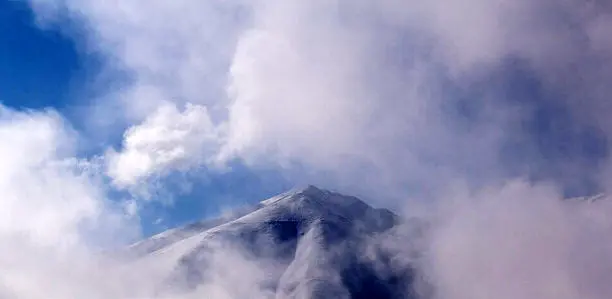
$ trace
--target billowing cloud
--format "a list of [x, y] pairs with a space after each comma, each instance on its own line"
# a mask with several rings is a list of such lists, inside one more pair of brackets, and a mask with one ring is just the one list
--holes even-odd
[[4, 207], [0, 226], [3, 234], [20, 235], [38, 240], [44, 243], [61, 241], [70, 244], [78, 235], [78, 225], [82, 222], [97, 217], [101, 207], [99, 199], [102, 195], [101, 191], [92, 183], [87, 173], [87, 165], [80, 163], [70, 155], [73, 148], [74, 140], [69, 130], [65, 130], [65, 124], [61, 118], [54, 112], [30, 113], [15, 112], [0, 106], [0, 137], [4, 144], [0, 148], [3, 164], [0, 174], [0, 196]]
[[[60, 1], [30, 0], [42, 23], [50, 24], [63, 16], [75, 17], [88, 28], [88, 46], [110, 58], [113, 70], [121, 70], [128, 79], [125, 89], [115, 90], [96, 105], [121, 107], [120, 112], [103, 116], [129, 123], [121, 146], [110, 150], [101, 164], [116, 186], [129, 188], [178, 171], [189, 171], [237, 159], [255, 167], [260, 164], [288, 169], [297, 164], [309, 180], [323, 177], [326, 184], [392, 201], [385, 201], [411, 210], [403, 199], [413, 197], [437, 198], [444, 208], [434, 212], [433, 225], [422, 270], [434, 287], [437, 298], [606, 298], [611, 291], [599, 278], [609, 276], [609, 257], [607, 203], [579, 206], [557, 200], [566, 193], [610, 189], [609, 141], [612, 136], [610, 99], [612, 71], [612, 10], [605, 1], [502, 0], [436, 1], [354, 0], [326, 1], [266, 0], [243, 3], [239, 1]], [[99, 214], [102, 191], [78, 168], [89, 163], [72, 159], [70, 149], [60, 149], [71, 141], [57, 115], [9, 112], [0, 134], [13, 146], [0, 148], [10, 162], [0, 175], [0, 193], [10, 206], [0, 228], [12, 235], [27, 234], [49, 243], [59, 235], [78, 236], [78, 224]], [[456, 184], [467, 186], [465, 193], [454, 193]], [[39, 221], [20, 222], [33, 213]], [[516, 177], [525, 183], [503, 183]], [[31, 135], [17, 134], [25, 128]]]
[[612, 243], [606, 238], [612, 223], [607, 215], [611, 208], [609, 198], [593, 202], [568, 200], [562, 202], [560, 191], [552, 186], [534, 186], [524, 182], [516, 181], [499, 188], [491, 188], [475, 194], [456, 195], [452, 197], [454, 204], [445, 206], [432, 227], [425, 257], [422, 261], [422, 272], [433, 285], [434, 298], [569, 298], [608, 298], [612, 290], [604, 278], [610, 275], [612, 257], [609, 253]]
[[[213, 145], [199, 148], [168, 136], [165, 142], [192, 149], [178, 164], [149, 156], [150, 166], [132, 167], [132, 177], [167, 174], [169, 169], [185, 170], [185, 164], [196, 168], [212, 161], [225, 161], [238, 158], [252, 164], [287, 165], [301, 164], [315, 172], [332, 173], [337, 185], [351, 189], [365, 184], [357, 170], [378, 174], [370, 185], [403, 192], [406, 187], [416, 194], [444, 188], [447, 183], [458, 179], [477, 184], [517, 176], [552, 180], [582, 191], [603, 183], [598, 177], [601, 156], [606, 156], [610, 128], [606, 115], [610, 58], [605, 25], [610, 18], [609, 8], [601, 2], [563, 1], [469, 1], [469, 10], [459, 9], [455, 3], [439, 0], [426, 3], [391, 1], [259, 1], [247, 3], [236, 1], [198, 3], [153, 1], [144, 6], [136, 1], [126, 3], [34, 0], [32, 5], [38, 12], [42, 23], [69, 11], [91, 29], [90, 47], [107, 55], [132, 78], [127, 88], [113, 93], [126, 112], [119, 116], [135, 123], [118, 152], [120, 157], [134, 156], [133, 135], [151, 123], [170, 101], [182, 108], [186, 103], [203, 107], [201, 131], [217, 132]], [[142, 181], [126, 179], [127, 163], [122, 174], [112, 162], [110, 173], [125, 184]], [[575, 178], [570, 173], [583, 177], [585, 182], [571, 183]]]
[[138, 184], [138, 180], [145, 180], [152, 175], [161, 175], [170, 170], [179, 170], [192, 168], [192, 164], [200, 165], [205, 163], [210, 157], [218, 148], [219, 136], [209, 118], [206, 107], [188, 104], [184, 111], [180, 111], [171, 103], [158, 108], [156, 112], [148, 117], [142, 124], [135, 126], [126, 131], [124, 137], [123, 149], [121, 153], [112, 151], [107, 154], [109, 176], [113, 178], [116, 185], [120, 187]]
[[605, 83], [610, 59], [597, 45], [601, 37], [592, 39], [593, 21], [608, 18], [611, 12], [600, 4], [586, 5], [579, 1], [469, 1], [470, 10], [460, 9], [445, 0], [423, 3], [388, 1], [343, 1], [333, 4], [321, 1], [268, 1], [254, 7], [254, 27], [240, 36], [230, 72], [230, 110], [228, 145], [245, 157], [259, 150], [276, 153], [276, 159], [295, 159], [317, 169], [332, 169], [348, 180], [359, 181], [354, 165], [384, 177], [371, 186], [409, 185], [411, 189], [444, 189], [449, 182], [458, 179], [480, 184], [515, 176], [556, 181], [570, 186], [577, 176], [587, 177], [598, 170], [594, 161], [606, 154], [606, 145], [610, 130], [602, 113], [608, 100]]
[[0, 266], [6, 270], [0, 274], [0, 297], [5, 298], [67, 298], [74, 295], [83, 296], [91, 291], [88, 286], [98, 283], [95, 263], [92, 258], [93, 248], [106, 248], [120, 244], [135, 237], [139, 231], [123, 212], [119, 203], [108, 200], [105, 189], [99, 176], [98, 167], [94, 161], [81, 160], [76, 157], [76, 143], [79, 137], [58, 114], [52, 111], [36, 111], [19, 112], [0, 106], [0, 155], [3, 161], [0, 171], [0, 204], [2, 208], [0, 224], [0, 250], [4, 253], [0, 259]]

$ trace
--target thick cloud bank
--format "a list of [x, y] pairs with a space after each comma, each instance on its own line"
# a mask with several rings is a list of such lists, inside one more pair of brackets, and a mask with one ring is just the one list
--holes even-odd
[[[129, 239], [135, 231], [130, 230], [128, 216], [123, 213], [121, 208], [106, 200], [105, 190], [100, 180], [96, 165], [88, 161], [74, 158], [76, 135], [59, 115], [53, 112], [19, 112], [0, 106], [0, 137], [3, 141], [0, 150], [2, 165], [0, 172], [0, 203], [2, 207], [0, 226], [0, 249], [3, 253], [0, 262], [4, 270], [0, 276], [0, 298], [65, 298], [85, 296], [98, 287], [94, 285], [97, 267], [89, 263], [90, 248], [115, 245], [117, 241]], [[102, 293], [96, 295], [105, 298]]]
[[[594, 187], [604, 188], [607, 177], [607, 141], [610, 135], [608, 98], [610, 73], [610, 7], [603, 1], [506, 1], [476, 0], [460, 3], [439, 0], [421, 4], [414, 1], [221, 1], [194, 3], [189, 1], [153, 2], [52, 1], [32, 0], [42, 24], [51, 24], [60, 17], [73, 16], [91, 28], [90, 47], [112, 57], [116, 68], [127, 71], [133, 83], [105, 100], [119, 102], [126, 113], [107, 117], [124, 118], [137, 123], [126, 133], [124, 145], [110, 161], [109, 174], [122, 184], [137, 184], [147, 177], [204, 166], [238, 158], [254, 163], [271, 163], [286, 166], [296, 163], [337, 174], [338, 185], [357, 186], [365, 180], [352, 174], [357, 169], [378, 172], [376, 185], [403, 191], [408, 185], [412, 192], [436, 190], [457, 178], [479, 184], [498, 179], [527, 176], [531, 179], [554, 180], [568, 188], [584, 191]], [[163, 114], [176, 122], [190, 125], [181, 131], [184, 136], [198, 136], [199, 141], [170, 134], [147, 139], [135, 137], [152, 125], [160, 132], [173, 132], [175, 124], [162, 123]], [[176, 149], [190, 154], [168, 154]], [[193, 115], [201, 114], [196, 125]]]
[[605, 278], [611, 274], [612, 258], [610, 251], [612, 244], [608, 237], [612, 224], [609, 214], [612, 207], [608, 198], [591, 203], [570, 200], [559, 201], [560, 193], [549, 186], [530, 186], [523, 182], [513, 182], [500, 189], [486, 190], [468, 197], [457, 197], [453, 208], [441, 213], [443, 219], [436, 223], [429, 237], [423, 269], [433, 286], [434, 298], [598, 298], [607, 298], [612, 292]]
[[[611, 172], [609, 153], [612, 76], [612, 7], [605, 1], [553, 0], [383, 1], [351, 0], [163, 1], [29, 0], [42, 28], [61, 25], [66, 17], [83, 26], [88, 49], [108, 57], [108, 71], [127, 79], [122, 89], [110, 91], [95, 101], [96, 130], [116, 130], [99, 123], [127, 123], [121, 144], [93, 157], [78, 157], [80, 137], [61, 116], [52, 111], [19, 112], [0, 107], [0, 152], [3, 158], [0, 173], [0, 246], [2, 250], [0, 284], [0, 298], [73, 298], [77, 297], [150, 298], [146, 280], [158, 278], [138, 276], [98, 256], [96, 248], [132, 236], [131, 210], [108, 198], [109, 190], [139, 190], [173, 173], [224, 169], [228, 162], [240, 160], [252, 167], [275, 167], [293, 176], [298, 169], [302, 178], [379, 199], [380, 203], [426, 218], [432, 228], [421, 249], [426, 257], [418, 261], [437, 298], [609, 298], [611, 293], [604, 280], [610, 273], [608, 202], [580, 205], [557, 200], [569, 194], [609, 190]], [[214, 286], [230, 286], [250, 278], [228, 273]], [[416, 212], [418, 199], [428, 199], [426, 213]], [[245, 274], [259, 269], [244, 261]], [[143, 266], [136, 273], [158, 273]], [[403, 239], [394, 244], [401, 253]]]

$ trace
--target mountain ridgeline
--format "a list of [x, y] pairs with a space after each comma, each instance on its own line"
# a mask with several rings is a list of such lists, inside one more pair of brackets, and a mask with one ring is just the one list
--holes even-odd
[[278, 195], [262, 202], [256, 206], [217, 219], [204, 221], [168, 231], [132, 245], [128, 250], [134, 259], [162, 260], [168, 264], [168, 273], [159, 287], [159, 292], [190, 292], [208, 284], [232, 288], [248, 279], [250, 288], [258, 289], [248, 298], [332, 298], [369, 299], [416, 298], [413, 288], [415, 276], [411, 267], [394, 260], [394, 255], [382, 246], [384, 238], [399, 223], [399, 218], [389, 210], [372, 208], [357, 198], [343, 195], [309, 186], [307, 188]]

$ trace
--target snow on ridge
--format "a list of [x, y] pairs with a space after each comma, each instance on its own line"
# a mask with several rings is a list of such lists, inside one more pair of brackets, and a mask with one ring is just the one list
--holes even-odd
[[599, 193], [599, 194], [587, 196], [581, 196], [577, 197], [567, 198], [567, 200], [574, 201], [583, 201], [591, 203], [608, 198], [608, 196], [607, 195], [603, 193]]
[[128, 247], [128, 250], [134, 252], [138, 256], [160, 250], [180, 241], [206, 232], [219, 230], [239, 222], [264, 222], [268, 219], [283, 217], [284, 212], [288, 218], [298, 214], [302, 217], [321, 219], [325, 218], [330, 221], [338, 221], [346, 223], [381, 212], [380, 210], [371, 207], [356, 197], [344, 195], [316, 187], [311, 184], [303, 188], [296, 188], [264, 200], [257, 205], [238, 209], [231, 214], [215, 218], [198, 221], [181, 227], [170, 229], [135, 243]]
[[[227, 263], [236, 262], [242, 267], [252, 262], [255, 268], [265, 264], [274, 270], [266, 272], [267, 276], [255, 275], [257, 284], [272, 286], [270, 290], [279, 298], [292, 298], [298, 293], [309, 298], [322, 298], [320, 294], [333, 295], [335, 290], [343, 289], [348, 298], [407, 298], [403, 296], [389, 297], [405, 291], [403, 287], [398, 287], [397, 280], [402, 279], [411, 284], [411, 276], [387, 264], [385, 247], [378, 247], [364, 260], [360, 259], [364, 252], [379, 244], [365, 244], [378, 238], [378, 234], [390, 230], [397, 224], [395, 214], [387, 210], [373, 208], [356, 197], [348, 196], [311, 186], [300, 189], [295, 189], [267, 199], [237, 215], [215, 220], [207, 220], [167, 231], [135, 244], [136, 258], [132, 261], [146, 265], [153, 265], [161, 270], [160, 292], [172, 292], [176, 290], [187, 292], [196, 290], [209, 279], [224, 274]], [[373, 260], [380, 261], [376, 268], [372, 264]]]

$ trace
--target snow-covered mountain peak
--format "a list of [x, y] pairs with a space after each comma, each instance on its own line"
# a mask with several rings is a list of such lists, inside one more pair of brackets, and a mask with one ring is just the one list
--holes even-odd
[[302, 225], [317, 221], [322, 221], [339, 226], [363, 229], [374, 231], [382, 230], [394, 225], [396, 217], [393, 213], [385, 209], [376, 209], [357, 198], [326, 190], [310, 185], [305, 188], [293, 190], [266, 200], [262, 201], [259, 209], [235, 221], [238, 222], [257, 222], [282, 221], [296, 221]]
[[304, 188], [293, 190], [260, 202], [262, 207], [280, 206], [319, 210], [321, 212], [325, 210], [339, 212], [343, 213], [345, 217], [359, 217], [365, 210], [375, 210], [364, 202], [356, 197], [343, 195], [342, 194], [319, 188], [311, 185]]
[[324, 197], [326, 192], [329, 193], [330, 191], [323, 190], [316, 187], [317, 186], [309, 185], [303, 188], [296, 188], [265, 200], [264, 199], [261, 203], [263, 206], [273, 204], [280, 201], [288, 201], [295, 200], [301, 198], [319, 198]]
[[[342, 294], [339, 298], [396, 298], [402, 292], [391, 282], [406, 274], [390, 272], [379, 277], [371, 259], [377, 259], [380, 252], [364, 254], [374, 238], [394, 227], [398, 217], [386, 209], [373, 208], [356, 197], [344, 195], [312, 186], [300, 189], [293, 190], [265, 200], [256, 205], [221, 218], [193, 223], [184, 227], [171, 230], [135, 244], [129, 248], [139, 259], [147, 260], [154, 264], [163, 264], [169, 267], [168, 281], [161, 283], [165, 285], [177, 285], [181, 289], [194, 289], [216, 276], [211, 265], [219, 261], [219, 253], [237, 252], [247, 260], [262, 261], [267, 264], [273, 264], [276, 272], [265, 273], [269, 276], [261, 283], [278, 298], [328, 298], [330, 294]], [[386, 266], [385, 258], [381, 258], [376, 267]], [[361, 256], [369, 256], [366, 262]]]
[[384, 209], [374, 209], [356, 197], [344, 195], [310, 185], [303, 188], [297, 188], [262, 201], [258, 205], [242, 207], [216, 218], [198, 221], [184, 226], [171, 229], [131, 245], [129, 249], [133, 254], [142, 255], [161, 249], [179, 241], [211, 230], [216, 231], [249, 223], [257, 223], [262, 224], [281, 221], [292, 221], [297, 222], [301, 225], [315, 221], [323, 221], [343, 225], [360, 223], [361, 227], [370, 227], [376, 231], [393, 225], [396, 217], [392, 212]]

